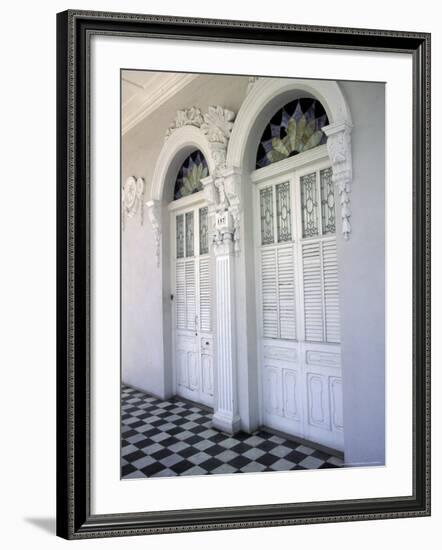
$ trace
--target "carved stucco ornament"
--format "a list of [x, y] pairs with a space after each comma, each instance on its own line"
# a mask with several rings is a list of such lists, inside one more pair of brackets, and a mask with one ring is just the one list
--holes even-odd
[[239, 252], [240, 220], [240, 216], [241, 212], [239, 196], [238, 192], [226, 192], [228, 185], [228, 178], [230, 181], [230, 176], [226, 176], [226, 179], [222, 178], [218, 178], [215, 182], [207, 185], [207, 191], [206, 196], [213, 193], [214, 188], [217, 192], [217, 202], [214, 210], [215, 214], [215, 231], [213, 237], [213, 241], [215, 245], [220, 245], [225, 239], [234, 243], [234, 252]]
[[215, 223], [215, 230], [213, 234], [214, 255], [223, 255], [230, 254], [234, 248], [234, 230], [233, 219], [229, 210], [230, 209], [221, 209], [216, 212]]
[[207, 114], [204, 115], [204, 122], [201, 129], [205, 134], [209, 142], [211, 153], [215, 166], [214, 174], [212, 176], [212, 183], [207, 186], [206, 196], [210, 197], [212, 203], [214, 195], [218, 195], [215, 207], [216, 213], [216, 230], [214, 236], [214, 242], [217, 247], [224, 241], [233, 242], [235, 251], [239, 251], [240, 207], [239, 197], [232, 181], [230, 172], [226, 166], [227, 148], [235, 120], [235, 113], [220, 106], [210, 106]]
[[233, 128], [233, 123], [235, 116], [233, 112], [220, 106], [210, 106], [207, 113], [204, 116], [204, 122], [200, 127], [207, 137], [210, 143], [222, 143], [226, 148]]
[[126, 223], [126, 217], [133, 218], [139, 210], [140, 214], [140, 224], [143, 225], [144, 219], [144, 204], [145, 182], [143, 178], [139, 177], [130, 176], [125, 181], [122, 188], [122, 201], [123, 215], [122, 217], [123, 231]]
[[154, 238], [155, 244], [155, 248], [156, 264], [158, 268], [160, 265], [160, 258], [161, 236], [162, 233], [161, 228], [161, 201], [155, 200], [149, 200], [146, 204], [148, 211], [148, 216], [152, 227]]
[[219, 175], [221, 170], [223, 170], [226, 166], [227, 147], [233, 127], [233, 122], [235, 118], [235, 113], [220, 106], [210, 106], [207, 113], [204, 116], [204, 121], [201, 127], [202, 132], [206, 135], [209, 143], [212, 156], [215, 166], [215, 176]]
[[177, 111], [176, 116], [174, 120], [166, 131], [165, 140], [169, 138], [175, 130], [181, 127], [186, 126], [194, 126], [199, 128], [203, 124], [204, 120], [202, 113], [200, 109], [196, 107], [192, 107], [190, 108]]
[[224, 173], [224, 190], [229, 206], [229, 212], [232, 218], [234, 231], [233, 235], [234, 245], [234, 250], [237, 254], [240, 250], [240, 224], [242, 208], [242, 197], [241, 192], [243, 181], [242, 183], [241, 171], [235, 168], [227, 168]]
[[342, 227], [342, 231], [344, 239], [348, 240], [351, 232], [351, 226], [350, 219], [351, 215], [350, 202], [350, 196], [352, 180], [351, 130], [352, 126], [345, 122], [328, 125], [322, 128], [327, 136], [327, 147], [329, 156], [331, 161], [333, 174], [332, 178], [340, 196]]

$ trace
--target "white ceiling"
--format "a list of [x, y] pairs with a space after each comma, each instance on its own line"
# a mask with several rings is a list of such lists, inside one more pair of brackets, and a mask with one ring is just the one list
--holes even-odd
[[122, 130], [123, 134], [133, 127], [145, 117], [183, 88], [197, 77], [197, 75], [177, 73], [167, 73], [144, 71], [128, 70], [122, 72]]

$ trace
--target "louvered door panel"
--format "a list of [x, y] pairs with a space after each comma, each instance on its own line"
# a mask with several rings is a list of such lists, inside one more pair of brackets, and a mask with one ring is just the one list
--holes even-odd
[[185, 272], [185, 266], [183, 262], [177, 262], [176, 267], [175, 301], [176, 305], [176, 327], [179, 329], [186, 329], [186, 295]]
[[211, 332], [211, 314], [210, 271], [209, 257], [200, 258], [199, 265], [199, 275], [200, 279], [199, 283], [200, 303], [200, 330], [204, 332]]
[[325, 319], [326, 341], [332, 343], [340, 343], [340, 324], [339, 301], [339, 294], [338, 271], [337, 259], [336, 240], [323, 242], [323, 268], [324, 290], [324, 299]]
[[279, 316], [279, 337], [283, 339], [296, 339], [295, 306], [295, 283], [294, 268], [293, 245], [277, 249], [278, 296]]
[[306, 341], [323, 341], [323, 304], [322, 285], [321, 252], [320, 243], [306, 243], [302, 245], [303, 274], [304, 302], [305, 336]]
[[276, 275], [276, 249], [263, 249], [261, 252], [261, 268], [262, 290], [263, 325], [263, 336], [269, 338], [278, 338], [278, 332], [277, 284]]
[[192, 259], [185, 262], [185, 280], [186, 286], [185, 285], [186, 304], [186, 329], [191, 330], [195, 330], [196, 301], [196, 290], [195, 267], [195, 261]]

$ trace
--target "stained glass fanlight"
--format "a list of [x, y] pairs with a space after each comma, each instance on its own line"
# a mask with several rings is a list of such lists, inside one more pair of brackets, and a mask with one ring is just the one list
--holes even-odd
[[196, 150], [185, 159], [178, 173], [174, 189], [174, 201], [202, 190], [201, 180], [209, 175], [208, 165], [202, 153], [198, 150]]
[[257, 153], [256, 168], [261, 168], [326, 143], [326, 135], [321, 129], [330, 123], [322, 105], [319, 101], [309, 98], [301, 98], [288, 103], [275, 114], [267, 125], [261, 138]]

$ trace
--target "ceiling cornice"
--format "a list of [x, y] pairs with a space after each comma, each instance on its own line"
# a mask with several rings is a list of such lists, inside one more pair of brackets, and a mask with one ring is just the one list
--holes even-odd
[[[167, 101], [177, 93], [196, 79], [199, 76], [195, 74], [172, 74], [170, 77], [163, 81], [161, 85], [146, 97], [146, 98], [136, 110], [127, 117], [124, 116], [124, 107], [122, 115], [122, 133], [123, 135], [142, 121], [146, 117]], [[144, 87], [137, 84], [136, 87], [143, 89], [147, 92], [149, 90], [149, 86]], [[128, 83], [133, 84], [130, 80]]]

